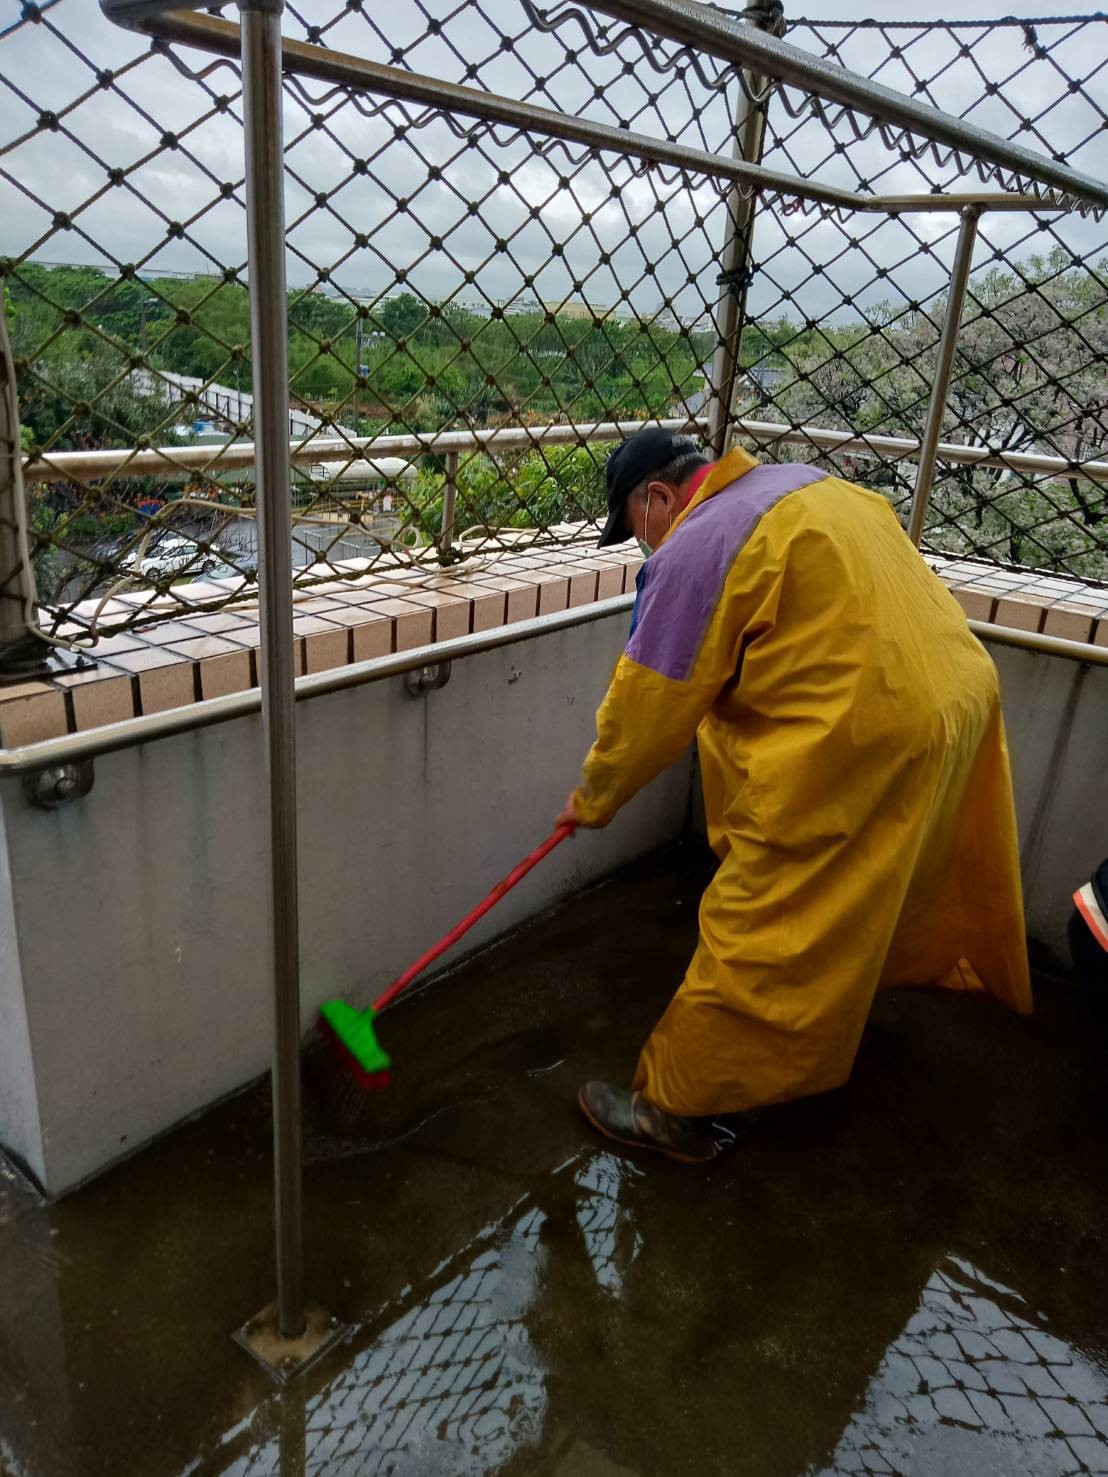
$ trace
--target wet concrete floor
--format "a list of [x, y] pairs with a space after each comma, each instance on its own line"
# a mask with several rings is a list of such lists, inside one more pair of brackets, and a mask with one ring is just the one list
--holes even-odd
[[336, 1134], [309, 1091], [306, 1202], [309, 1293], [353, 1325], [349, 1340], [283, 1393], [229, 1340], [231, 1330], [273, 1297], [269, 1107], [263, 1087], [217, 1109], [50, 1207], [0, 1177], [0, 1472], [5, 1477], [183, 1477], [194, 1474], [438, 1477], [623, 1477], [627, 1474], [1045, 1474], [1108, 1472], [1108, 1283], [1104, 1271], [1107, 1018], [1094, 1018], [1066, 985], [1041, 983], [1037, 1017], [1018, 1021], [987, 1001], [908, 992], [879, 999], [848, 1088], [734, 1124], [735, 1148], [708, 1171], [617, 1153], [577, 1118], [573, 1093], [588, 1076], [624, 1079], [691, 950], [704, 858], [686, 850], [649, 861], [469, 963], [389, 1015], [383, 1033], [399, 1064], [395, 1083], [355, 1134]]

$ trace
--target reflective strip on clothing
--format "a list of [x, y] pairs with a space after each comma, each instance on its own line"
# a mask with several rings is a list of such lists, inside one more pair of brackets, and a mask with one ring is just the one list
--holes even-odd
[[1103, 949], [1108, 950], [1108, 920], [1097, 901], [1091, 881], [1074, 893], [1073, 900], [1092, 933]]

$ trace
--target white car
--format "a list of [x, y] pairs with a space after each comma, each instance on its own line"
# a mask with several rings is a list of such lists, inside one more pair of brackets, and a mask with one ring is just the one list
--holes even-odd
[[161, 539], [152, 547], [143, 552], [138, 548], [132, 551], [123, 561], [124, 566], [146, 578], [156, 578], [174, 574], [187, 569], [199, 575], [202, 571], [205, 563], [213, 562], [213, 556], [202, 554], [196, 542], [179, 536], [171, 535]]

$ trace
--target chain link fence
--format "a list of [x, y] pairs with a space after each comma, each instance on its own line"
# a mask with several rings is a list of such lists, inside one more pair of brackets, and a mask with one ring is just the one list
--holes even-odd
[[[927, 409], [958, 222], [941, 217], [800, 221], [771, 210], [760, 215], [757, 242], [761, 291], [747, 343], [751, 381], [743, 414], [799, 429], [808, 425], [918, 439]], [[1108, 238], [1104, 224], [1080, 216], [984, 215], [980, 225], [942, 433], [945, 443], [1061, 457], [1078, 464], [1103, 459], [1108, 448]], [[790, 37], [815, 52], [1064, 162], [1100, 171], [1108, 138], [1108, 15], [965, 23], [798, 23]], [[924, 533], [924, 544], [937, 551], [1108, 581], [1108, 495], [1103, 484], [1077, 475], [939, 463]], [[850, 117], [821, 109], [822, 132], [786, 92], [770, 110], [766, 161], [863, 191], [956, 188], [958, 160], [862, 146]], [[862, 450], [834, 457], [834, 464], [904, 507], [914, 470], [906, 461]]]
[[989, 1279], [971, 1264], [954, 1257], [931, 1273], [913, 1318], [890, 1346], [866, 1394], [865, 1406], [849, 1422], [832, 1460], [817, 1477], [853, 1477], [859, 1473], [896, 1477], [903, 1472], [953, 1470], [964, 1461], [968, 1470], [1078, 1474], [1101, 1473], [1108, 1469], [1108, 1387], [1102, 1370], [1042, 1327], [1017, 1293]]
[[[762, 192], [756, 205], [750, 272], [725, 267], [728, 181], [289, 76], [285, 89], [293, 524], [298, 588], [359, 574], [480, 563], [519, 543], [573, 542], [603, 507], [603, 462], [611, 442], [644, 418], [703, 428], [711, 367], [731, 293], [747, 299], [736, 399], [737, 433], [764, 456], [819, 462], [905, 502], [927, 405], [957, 226], [952, 215], [856, 216]], [[0, 274], [20, 396], [29, 532], [40, 608], [56, 636], [78, 638], [252, 596], [257, 566], [240, 78], [236, 64], [122, 33], [75, 0], [26, 5], [0, 35], [0, 170], [8, 200], [0, 231]], [[1108, 455], [1108, 239], [1103, 221], [1084, 214], [990, 214], [982, 222], [942, 440], [1066, 462], [1049, 472], [940, 462], [924, 538], [931, 549], [1108, 581], [1106, 486], [1073, 468]], [[570, 5], [405, 3], [387, 14], [356, 0], [336, 8], [287, 6], [287, 36], [729, 157], [739, 114], [765, 102], [765, 165], [861, 194], [956, 189], [967, 162], [783, 85], [761, 90], [733, 66]], [[793, 43], [1094, 174], [1105, 145], [1108, 17], [1025, 22], [837, 24], [791, 19]], [[908, 439], [907, 449], [870, 441], [834, 451], [819, 431]]]

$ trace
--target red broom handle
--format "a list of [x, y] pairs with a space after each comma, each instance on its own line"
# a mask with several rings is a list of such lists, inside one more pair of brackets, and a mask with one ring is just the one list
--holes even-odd
[[373, 1013], [379, 1013], [395, 999], [437, 959], [458, 941], [540, 862], [577, 829], [573, 824], [564, 824], [559, 827], [493, 888], [485, 899], [470, 912], [435, 945], [421, 956], [385, 990], [372, 1006]]

